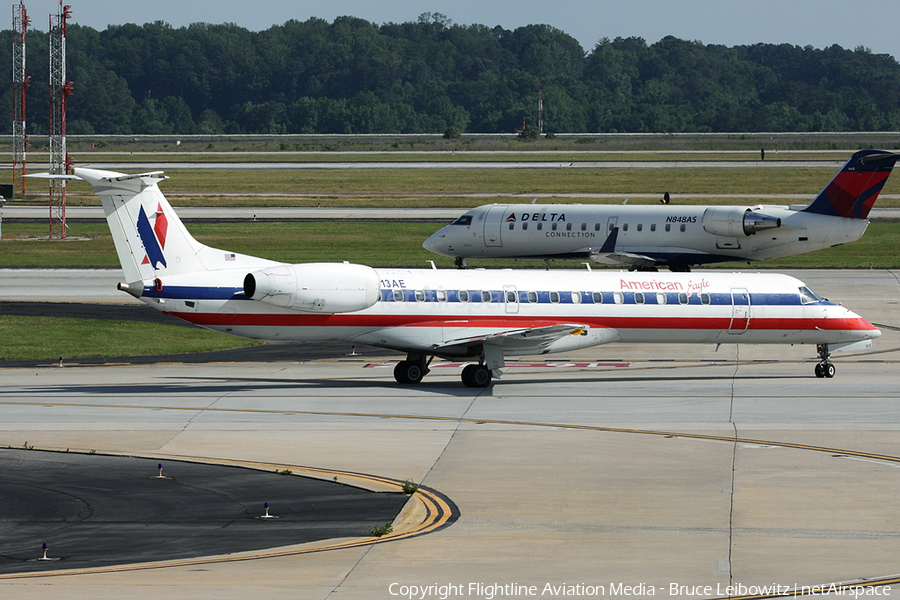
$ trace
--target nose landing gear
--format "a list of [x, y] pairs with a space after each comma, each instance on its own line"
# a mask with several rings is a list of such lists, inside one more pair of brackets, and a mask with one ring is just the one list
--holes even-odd
[[817, 344], [817, 349], [819, 357], [821, 360], [815, 367], [814, 371], [817, 378], [834, 378], [836, 371], [835, 366], [830, 361], [830, 352], [828, 344]]

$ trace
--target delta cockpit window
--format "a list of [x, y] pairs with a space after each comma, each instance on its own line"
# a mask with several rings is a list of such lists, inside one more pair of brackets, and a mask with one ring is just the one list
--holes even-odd
[[809, 288], [805, 286], [801, 286], [799, 290], [801, 304], [807, 304], [826, 301], [826, 300], [814, 292]]
[[468, 226], [472, 224], [472, 215], [462, 215], [450, 224], [453, 225], [459, 225]]

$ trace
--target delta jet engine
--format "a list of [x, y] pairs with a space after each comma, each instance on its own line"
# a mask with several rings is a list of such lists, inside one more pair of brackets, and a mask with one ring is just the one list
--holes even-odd
[[269, 267], [247, 274], [244, 280], [244, 294], [251, 299], [281, 307], [300, 311], [333, 314], [359, 311], [373, 306], [380, 298], [380, 282], [375, 270], [367, 266], [345, 263], [310, 263], [304, 264], [280, 265]]
[[754, 208], [740, 207], [729, 207], [718, 206], [706, 208], [701, 219], [703, 229], [710, 234], [726, 237], [750, 236], [762, 231], [781, 227], [781, 219], [756, 212]]

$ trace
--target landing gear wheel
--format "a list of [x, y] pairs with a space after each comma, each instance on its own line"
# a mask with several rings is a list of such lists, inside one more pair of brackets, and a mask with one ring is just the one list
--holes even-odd
[[818, 378], [833, 378], [836, 373], [836, 369], [834, 365], [830, 362], [826, 363], [824, 362], [822, 363], [818, 363], [815, 368], [815, 373]]
[[480, 365], [470, 364], [463, 369], [461, 377], [463, 384], [468, 387], [475, 387], [482, 388], [486, 387], [490, 384], [492, 377], [491, 371], [485, 365]]
[[401, 361], [394, 367], [394, 376], [396, 381], [403, 384], [418, 384], [423, 378], [426, 372], [418, 363], [410, 361]]

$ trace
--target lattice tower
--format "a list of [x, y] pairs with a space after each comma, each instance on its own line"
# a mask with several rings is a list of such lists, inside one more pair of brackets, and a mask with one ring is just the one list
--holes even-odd
[[[66, 80], [66, 22], [71, 16], [71, 6], [60, 3], [59, 13], [50, 17], [50, 174], [64, 174], [68, 172], [70, 164], [66, 148], [66, 116], [67, 98], [72, 92], [72, 83]], [[50, 179], [50, 238], [66, 238], [65, 196], [66, 187], [65, 180]]]
[[13, 64], [12, 74], [13, 90], [13, 121], [12, 125], [13, 139], [13, 197], [25, 198], [25, 175], [27, 142], [25, 107], [26, 89], [29, 83], [25, 63], [25, 42], [27, 29], [30, 22], [24, 5], [21, 0], [18, 5], [13, 5], [13, 46], [12, 50]]

